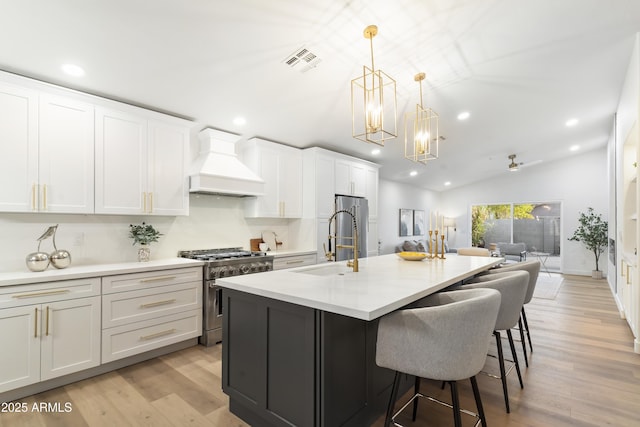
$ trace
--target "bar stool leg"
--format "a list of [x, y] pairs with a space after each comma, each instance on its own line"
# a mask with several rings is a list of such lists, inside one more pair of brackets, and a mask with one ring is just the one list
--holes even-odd
[[524, 388], [523, 382], [522, 378], [519, 364], [512, 335], [511, 330], [507, 330], [508, 339], [509, 341], [511, 350], [515, 365], [519, 381], [521, 388]]
[[393, 384], [390, 398], [388, 406], [385, 420], [384, 427], [390, 427], [392, 420], [394, 407], [396, 402], [399, 385], [400, 379], [400, 372], [396, 371]]
[[520, 317], [518, 321], [520, 336], [525, 362], [527, 368], [528, 366], [528, 361], [526, 345], [524, 334], [523, 327], [522, 319]]
[[497, 347], [499, 363], [501, 376], [501, 380], [503, 389], [506, 411], [508, 413], [510, 413], [507, 384], [506, 377], [506, 373], [504, 363], [504, 357], [502, 348], [500, 332], [498, 331], [494, 331], [494, 335], [496, 338]]
[[461, 419], [459, 399], [456, 381], [449, 381], [449, 383], [451, 388], [452, 404], [454, 416], [454, 423], [455, 427], [462, 427], [462, 423]]
[[531, 340], [529, 328], [525, 311], [524, 307], [523, 305], [521, 313], [525, 328], [529, 344], [529, 347], [531, 352], [533, 351], [532, 346], [532, 342]]
[[[413, 404], [413, 410], [412, 421], [416, 421], [418, 405], [419, 398], [415, 398]], [[421, 378], [417, 376], [415, 377], [414, 388], [414, 395], [417, 395], [419, 392], [421, 380]]]
[[477, 381], [475, 376], [470, 378], [472, 386], [473, 391], [479, 417], [481, 421], [483, 427], [487, 427], [486, 420], [483, 408], [478, 386]]

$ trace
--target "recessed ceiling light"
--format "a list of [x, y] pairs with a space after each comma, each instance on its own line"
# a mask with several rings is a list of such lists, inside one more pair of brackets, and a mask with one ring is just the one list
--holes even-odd
[[243, 117], [237, 117], [233, 119], [233, 124], [237, 126], [242, 126], [246, 124], [246, 119]]
[[578, 145], [574, 145], [569, 148], [571, 152], [572, 151], [576, 151], [580, 149], [580, 146]]
[[451, 184], [451, 182], [450, 181], [446, 181], [445, 183], [444, 181], [444, 186], [450, 186]]
[[418, 172], [414, 170], [415, 171], [411, 171], [410, 174], [410, 176], [415, 176], [419, 173]]
[[568, 127], [572, 127], [578, 124], [578, 122], [579, 122], [577, 118], [572, 118], [568, 120], [567, 120], [565, 124]]
[[380, 154], [381, 150], [379, 149], [373, 149], [371, 152], [372, 155], [376, 155]]
[[62, 71], [68, 75], [75, 77], [81, 77], [85, 75], [85, 73], [84, 69], [77, 65], [73, 64], [65, 64], [61, 66]]
[[457, 119], [460, 120], [465, 120], [469, 118], [470, 117], [470, 113], [466, 111], [458, 114]]

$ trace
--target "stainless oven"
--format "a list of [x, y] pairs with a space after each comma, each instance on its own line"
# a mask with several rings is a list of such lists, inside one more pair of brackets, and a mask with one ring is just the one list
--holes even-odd
[[225, 248], [221, 249], [197, 250], [191, 251], [180, 251], [177, 256], [205, 261], [204, 269], [203, 298], [203, 333], [199, 340], [201, 345], [210, 346], [222, 341], [222, 317], [223, 309], [222, 288], [215, 285], [216, 279], [240, 275], [269, 271], [273, 270], [273, 256], [260, 252], [245, 251], [240, 248]]

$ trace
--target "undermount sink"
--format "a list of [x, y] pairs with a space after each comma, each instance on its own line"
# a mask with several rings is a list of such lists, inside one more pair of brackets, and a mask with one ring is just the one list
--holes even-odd
[[349, 273], [353, 273], [353, 269], [344, 265], [340, 264], [332, 264], [326, 265], [316, 266], [302, 270], [295, 271], [297, 273], [315, 275], [320, 276], [343, 275]]

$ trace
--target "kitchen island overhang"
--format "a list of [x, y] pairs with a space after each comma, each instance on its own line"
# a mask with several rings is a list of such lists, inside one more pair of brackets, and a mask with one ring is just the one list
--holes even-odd
[[[229, 395], [231, 411], [251, 424], [270, 426], [367, 426], [384, 413], [393, 379], [393, 373], [374, 364], [378, 318], [502, 262], [501, 258], [451, 256], [445, 260], [404, 261], [393, 254], [362, 259], [358, 274], [347, 270], [344, 261], [230, 278], [218, 281], [223, 288], [224, 313], [223, 330], [223, 391]], [[410, 386], [411, 380], [406, 377], [405, 388]]]

